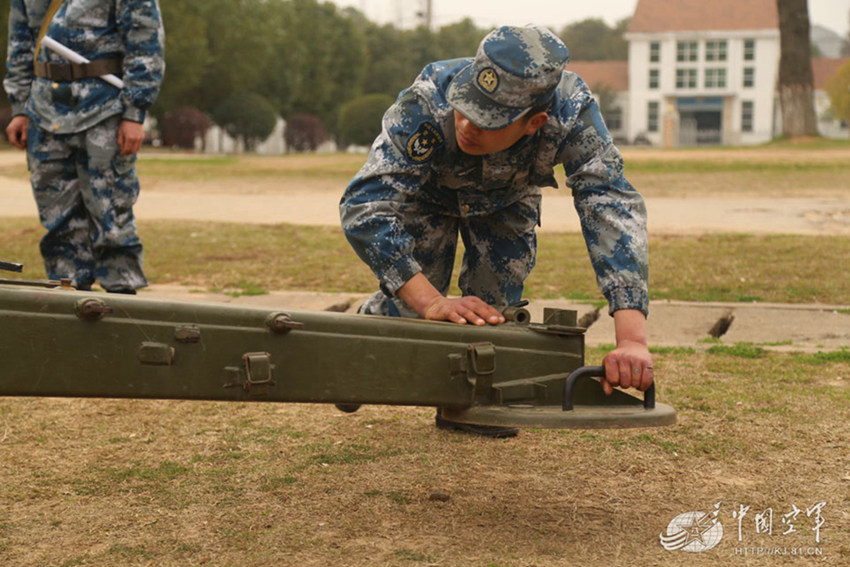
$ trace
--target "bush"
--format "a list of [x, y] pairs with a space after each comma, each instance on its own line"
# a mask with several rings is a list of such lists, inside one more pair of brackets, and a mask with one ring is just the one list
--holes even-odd
[[314, 152], [324, 142], [328, 140], [328, 133], [323, 123], [318, 117], [307, 114], [296, 114], [289, 118], [287, 122], [284, 134], [284, 138], [288, 149], [298, 152]]
[[204, 136], [211, 125], [211, 120], [206, 114], [194, 108], [186, 107], [165, 112], [162, 129], [163, 141], [165, 145], [189, 149], [194, 149], [195, 138]]
[[243, 92], [229, 97], [220, 103], [213, 113], [214, 120], [219, 125], [232, 137], [243, 141], [247, 150], [253, 150], [257, 143], [267, 138], [273, 132], [277, 119], [277, 111], [263, 96], [248, 92]]
[[380, 132], [383, 114], [393, 104], [393, 98], [384, 94], [371, 94], [353, 99], [342, 106], [339, 112], [338, 129], [343, 146], [352, 144], [366, 146], [370, 145]]

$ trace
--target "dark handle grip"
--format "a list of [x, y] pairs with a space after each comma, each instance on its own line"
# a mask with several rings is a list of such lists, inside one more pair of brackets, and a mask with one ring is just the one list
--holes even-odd
[[4, 261], [0, 261], [0, 269], [16, 272], [22, 272], [23, 268], [22, 264], [12, 262]]
[[[573, 392], [576, 383], [579, 379], [595, 377], [604, 378], [606, 369], [602, 366], [584, 366], [578, 368], [571, 373], [565, 382], [562, 405], [563, 411], [571, 411], [573, 408]], [[644, 409], [655, 409], [655, 386], [654, 381], [644, 393]]]

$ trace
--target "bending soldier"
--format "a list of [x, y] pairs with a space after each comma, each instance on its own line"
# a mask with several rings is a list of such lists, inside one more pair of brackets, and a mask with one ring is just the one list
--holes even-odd
[[[578, 76], [564, 70], [570, 52], [559, 39], [543, 27], [502, 27], [485, 36], [475, 57], [430, 63], [385, 113], [383, 127], [364, 166], [348, 186], [340, 202], [341, 226], [354, 249], [380, 281], [380, 289], [367, 300], [360, 313], [433, 319], [480, 325], [505, 322], [497, 307], [519, 303], [525, 281], [536, 261], [536, 227], [540, 224], [541, 186], [557, 187], [553, 167], [564, 166], [598, 283], [615, 321], [617, 347], [605, 357], [606, 376], [602, 385], [647, 389], [653, 380], [652, 359], [646, 343], [645, 323], [648, 310], [648, 243], [644, 200], [623, 176], [623, 163], [588, 88]], [[515, 435], [517, 429], [472, 426], [445, 421], [437, 412], [437, 426], [499, 437]], [[458, 282], [463, 297], [447, 298], [459, 233], [465, 249]]]

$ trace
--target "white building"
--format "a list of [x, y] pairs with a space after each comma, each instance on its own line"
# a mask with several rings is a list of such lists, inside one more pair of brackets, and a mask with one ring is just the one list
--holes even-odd
[[[566, 68], [582, 77], [596, 94], [603, 92], [608, 101], [602, 105], [606, 123], [618, 144], [639, 142], [668, 147], [703, 145], [741, 145], [764, 143], [781, 134], [781, 114], [776, 91], [780, 58], [780, 36], [776, 0], [638, 0], [626, 37], [629, 43], [628, 61], [570, 62]], [[820, 135], [837, 138], [850, 138], [847, 125], [831, 116], [829, 98], [822, 88], [847, 59], [821, 59], [813, 60], [816, 116]]]
[[753, 144], [769, 141], [776, 132], [777, 109], [776, 88], [780, 55], [780, 37], [776, 0], [675, 0], [639, 0], [626, 37], [629, 43], [629, 104], [627, 134], [631, 139], [643, 134], [654, 145], [668, 146]]

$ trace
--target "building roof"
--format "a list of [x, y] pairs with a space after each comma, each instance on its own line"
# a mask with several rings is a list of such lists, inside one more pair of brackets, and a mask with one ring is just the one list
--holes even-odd
[[592, 90], [597, 90], [603, 85], [617, 92], [624, 92], [629, 90], [628, 71], [628, 65], [627, 61], [572, 61], [567, 64], [566, 69], [579, 75]]
[[651, 33], [703, 31], [759, 30], [780, 28], [776, 0], [638, 0], [634, 15], [628, 27], [629, 33]]
[[850, 62], [850, 58], [814, 58], [812, 61], [813, 77], [814, 75], [813, 86], [815, 90], [823, 90], [826, 84], [838, 71], [844, 64]]

